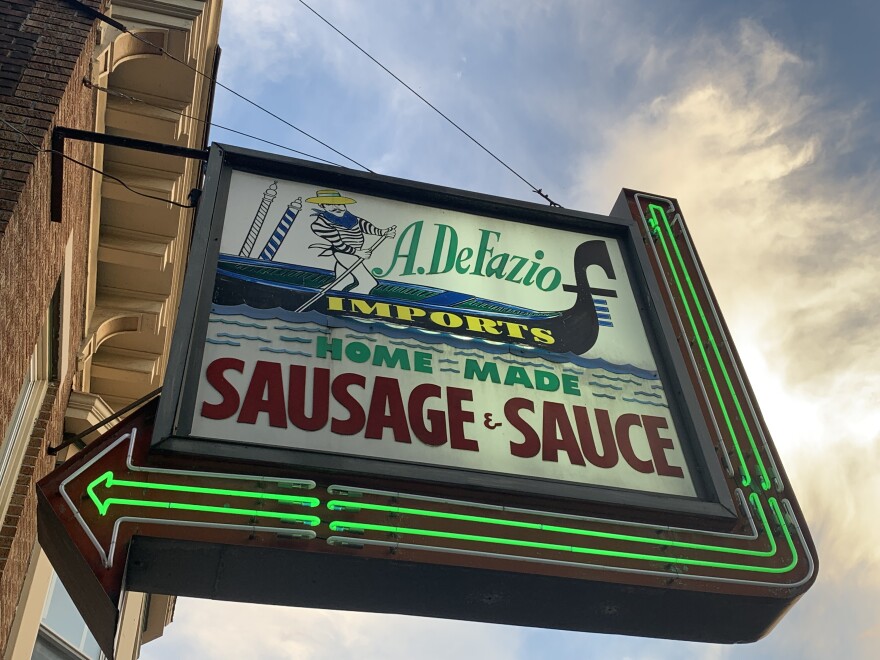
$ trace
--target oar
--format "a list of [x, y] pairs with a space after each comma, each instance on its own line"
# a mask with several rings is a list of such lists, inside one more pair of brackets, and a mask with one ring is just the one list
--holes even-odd
[[[298, 308], [294, 313], [300, 313], [306, 310], [314, 303], [321, 298], [363, 262], [365, 258], [359, 258], [332, 282], [322, 288], [310, 299]], [[387, 236], [383, 234], [370, 249], [371, 254], [384, 241]]]

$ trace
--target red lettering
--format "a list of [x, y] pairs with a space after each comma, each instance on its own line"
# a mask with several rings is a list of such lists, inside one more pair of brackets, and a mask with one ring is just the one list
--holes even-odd
[[659, 436], [659, 430], [668, 428], [667, 422], [663, 417], [649, 416], [642, 416], [642, 420], [658, 475], [683, 478], [683, 471], [681, 467], [669, 465], [665, 452], [674, 447], [672, 439]]
[[361, 374], [345, 373], [334, 378], [331, 388], [333, 397], [349, 414], [348, 419], [338, 419], [334, 417], [331, 421], [331, 431], [340, 435], [353, 435], [359, 432], [364, 426], [366, 419], [364, 411], [359, 402], [349, 393], [348, 388], [354, 384], [364, 389], [367, 380]]
[[[425, 383], [414, 388], [409, 398], [407, 408], [411, 428], [417, 439], [429, 446], [441, 446], [447, 442], [447, 428], [445, 415], [442, 411], [434, 409], [424, 410], [426, 399], [431, 398], [441, 398], [441, 386], [429, 383]], [[425, 424], [425, 417], [430, 423], [430, 427]]]
[[602, 468], [610, 468], [616, 465], [618, 461], [618, 452], [614, 436], [612, 432], [608, 410], [596, 409], [596, 415], [602, 447], [604, 451], [602, 455], [598, 454], [590, 423], [587, 408], [580, 406], [574, 406], [573, 410], [580, 443], [584, 456], [592, 465]]
[[643, 473], [652, 473], [654, 469], [652, 462], [640, 459], [635, 454], [629, 434], [629, 429], [633, 426], [637, 426], [641, 427], [641, 422], [638, 415], [630, 414], [621, 415], [615, 423], [615, 432], [620, 452], [628, 464], [637, 471]]
[[564, 405], [559, 403], [545, 402], [543, 414], [542, 449], [542, 460], [546, 462], [557, 462], [560, 449], [567, 452], [570, 462], [575, 465], [585, 466], [584, 458], [580, 451], [569, 419]]
[[396, 442], [411, 443], [411, 440], [398, 380], [377, 375], [374, 382], [365, 433], [366, 438], [381, 439], [385, 428], [391, 428]]
[[523, 437], [523, 441], [519, 443], [511, 442], [510, 447], [511, 455], [522, 458], [531, 458], [537, 455], [541, 450], [541, 440], [533, 428], [518, 415], [522, 409], [534, 413], [534, 403], [528, 399], [516, 397], [508, 400], [504, 408], [505, 418]]
[[239, 423], [255, 424], [258, 416], [262, 412], [268, 413], [270, 425], [274, 427], [287, 428], [287, 418], [284, 399], [284, 387], [281, 364], [275, 362], [257, 361], [254, 370], [240, 413], [237, 419]]
[[473, 393], [468, 389], [447, 387], [450, 445], [454, 449], [459, 449], [469, 451], [480, 451], [476, 440], [465, 437], [464, 424], [474, 422], [474, 412], [462, 409], [462, 401], [473, 401]]
[[306, 385], [306, 367], [301, 365], [291, 365], [289, 369], [288, 416], [293, 425], [302, 430], [309, 431], [318, 431], [326, 425], [329, 415], [329, 402], [330, 370], [323, 368], [315, 368], [312, 387], [312, 413], [310, 417], [305, 413]]
[[236, 389], [224, 376], [225, 371], [230, 370], [243, 373], [245, 364], [243, 360], [225, 357], [216, 359], [209, 364], [206, 370], [206, 378], [208, 382], [222, 397], [221, 402], [217, 404], [202, 402], [201, 415], [208, 419], [220, 420], [229, 418], [237, 412], [240, 402], [240, 398]]

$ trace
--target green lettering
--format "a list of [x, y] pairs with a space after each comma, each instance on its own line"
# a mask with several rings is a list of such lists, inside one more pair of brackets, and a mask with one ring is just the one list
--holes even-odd
[[562, 389], [565, 394], [580, 396], [581, 392], [579, 388], [578, 380], [576, 376], [571, 374], [562, 374]]
[[496, 239], [500, 239], [501, 233], [497, 232], [485, 230], [480, 230], [481, 236], [480, 243], [477, 252], [477, 257], [472, 271], [471, 272], [472, 275], [483, 275], [483, 268], [486, 257], [493, 255], [493, 250], [488, 245], [490, 237], [494, 235]]
[[422, 373], [433, 373], [432, 364], [432, 353], [417, 351], [414, 354], [414, 371]]
[[469, 267], [466, 263], [470, 260], [474, 253], [473, 248], [465, 247], [458, 253], [456, 261], [456, 271], [461, 274], [466, 274]]
[[524, 257], [514, 255], [512, 258], [514, 261], [514, 265], [512, 270], [506, 276], [505, 280], [515, 283], [520, 283], [520, 279], [516, 279], [516, 277], [527, 261]]
[[506, 266], [510, 255], [506, 253], [495, 255], [489, 260], [485, 273], [485, 277], [495, 277], [499, 279], [503, 279]]
[[500, 378], [497, 365], [494, 363], [486, 363], [481, 366], [475, 359], [467, 358], [465, 365], [464, 375], [465, 379], [472, 379], [475, 377], [484, 382], [489, 379], [496, 384], [500, 384]]
[[[434, 250], [432, 256], [431, 266], [428, 274], [440, 274], [449, 272], [454, 267], [454, 261], [458, 243], [457, 234], [453, 228], [449, 226], [441, 224], [437, 224], [438, 230], [434, 245]], [[449, 237], [449, 244], [446, 248], [446, 259], [442, 269], [440, 265], [443, 254], [447, 236]]]
[[385, 346], [380, 344], [375, 347], [372, 362], [373, 366], [386, 366], [392, 368], [399, 366], [405, 370], [410, 370], [410, 365], [409, 356], [406, 350], [402, 349], [394, 349], [393, 353]]
[[[542, 269], [538, 274], [536, 283], [539, 289], [543, 291], [550, 291], [555, 289], [560, 285], [562, 277], [560, 271], [554, 267], [549, 266]], [[549, 283], [545, 283], [545, 277], [549, 274], [551, 278]]]
[[412, 275], [415, 271], [415, 264], [422, 227], [424, 221], [417, 221], [406, 226], [397, 238], [391, 264], [383, 271], [381, 267], [372, 269], [372, 273], [378, 277], [388, 276], [394, 269], [399, 258], [406, 259], [402, 273], [404, 275]]
[[321, 358], [325, 358], [329, 349], [332, 360], [342, 360], [342, 341], [339, 339], [333, 339], [328, 342], [328, 338], [323, 335], [318, 335], [316, 342], [316, 357]]
[[558, 377], [552, 372], [539, 370], [535, 370], [535, 386], [537, 390], [542, 391], [552, 392], [559, 389], [560, 381]]
[[[534, 283], [534, 276], [540, 264], [536, 262], [532, 262], [529, 270], [522, 280], [523, 284], [528, 286]], [[539, 250], [535, 252], [535, 258], [538, 260], [543, 259], [544, 255], [544, 251]]]
[[357, 363], [363, 363], [370, 359], [370, 350], [368, 346], [360, 342], [351, 342], [345, 345], [345, 356], [351, 361]]
[[505, 385], [522, 385], [530, 389], [534, 389], [525, 368], [517, 366], [510, 366], [507, 371], [504, 382]]

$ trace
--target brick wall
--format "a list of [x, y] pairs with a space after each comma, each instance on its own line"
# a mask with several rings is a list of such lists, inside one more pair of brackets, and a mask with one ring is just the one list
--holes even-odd
[[[84, 45], [90, 38], [92, 23], [82, 12], [74, 9], [63, 0], [0, 0], [0, 98], [3, 106], [0, 116], [20, 129], [37, 145], [41, 144], [62, 96], [67, 88], [71, 71], [78, 61]], [[16, 202], [32, 169], [34, 152], [19, 134], [0, 121], [0, 235], [5, 231]], [[86, 0], [87, 4], [97, 7], [97, 1]]]
[[[94, 94], [80, 83], [88, 75], [95, 37], [93, 22], [61, 0], [0, 0], [0, 117], [28, 135], [27, 139], [0, 121], [0, 338], [0, 438], [4, 437], [51, 297], [62, 271], [65, 245], [73, 239], [72, 292], [66, 312], [70, 314], [70, 367], [63, 383], [52, 383], [35, 424], [9, 510], [0, 527], [0, 654], [5, 653], [10, 627], [18, 603], [36, 533], [34, 484], [54, 466], [54, 460], [46, 455], [46, 447], [61, 442], [64, 414], [76, 365], [75, 352], [82, 341], [91, 173], [76, 164], [65, 162], [64, 209], [62, 224], [49, 222], [49, 153], [39, 153], [27, 142], [48, 150], [53, 124], [90, 130], [94, 129]], [[75, 159], [91, 164], [91, 144], [70, 142], [65, 151]]]

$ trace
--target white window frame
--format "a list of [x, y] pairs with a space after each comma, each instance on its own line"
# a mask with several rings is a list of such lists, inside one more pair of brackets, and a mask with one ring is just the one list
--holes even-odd
[[[56, 646], [61, 654], [76, 660], [90, 660], [83, 650], [87, 640], [90, 636], [94, 639], [85, 622], [81, 616], [77, 614], [78, 623], [82, 623], [82, 631], [78, 641], [68, 639], [54, 629], [47, 623], [46, 618], [57, 590], [60, 589], [65, 592], [64, 596], [68, 599], [70, 598], [56, 573], [53, 571], [43, 608], [37, 637], [43, 636]], [[106, 656], [99, 649], [98, 654], [99, 660], [105, 660]]]
[[13, 494], [19, 472], [37, 419], [48, 389], [51, 351], [50, 343], [53, 339], [49, 336], [51, 324], [48, 318], [49, 311], [30, 359], [23, 384], [0, 450], [0, 521], [4, 521]]

